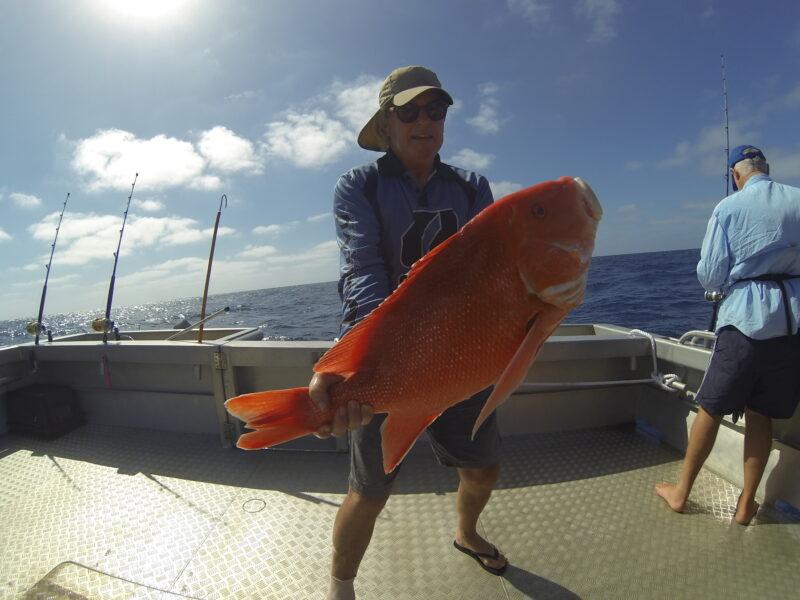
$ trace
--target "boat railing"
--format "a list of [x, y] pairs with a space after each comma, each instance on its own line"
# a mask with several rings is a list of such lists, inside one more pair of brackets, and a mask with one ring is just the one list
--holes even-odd
[[711, 348], [716, 340], [716, 336], [714, 332], [703, 330], [693, 330], [685, 333], [679, 338], [678, 343], [682, 345], [697, 346], [705, 348]]

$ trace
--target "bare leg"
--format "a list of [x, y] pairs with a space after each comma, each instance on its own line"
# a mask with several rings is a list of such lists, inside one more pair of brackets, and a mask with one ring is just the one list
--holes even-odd
[[[460, 482], [457, 494], [457, 509], [458, 519], [456, 537], [456, 542], [460, 545], [480, 553], [492, 553], [492, 545], [477, 533], [477, 525], [479, 517], [488, 502], [499, 474], [499, 464], [483, 468], [458, 468]], [[501, 552], [496, 560], [488, 559], [482, 559], [487, 566], [494, 568], [501, 568], [507, 561]]]
[[746, 408], [745, 417], [744, 462], [744, 486], [738, 502], [734, 518], [737, 523], [747, 525], [756, 513], [759, 506], [755, 499], [756, 492], [764, 472], [772, 445], [772, 422], [771, 418]]
[[[331, 574], [335, 579], [328, 595], [329, 600], [340, 598], [354, 598], [352, 591], [352, 581], [356, 576], [361, 562], [372, 537], [376, 520], [390, 496], [366, 497], [350, 489], [338, 511], [333, 527], [333, 550]], [[335, 580], [350, 582], [349, 596], [339, 590], [345, 586], [337, 586]]]
[[686, 453], [677, 484], [662, 483], [655, 486], [656, 493], [663, 498], [672, 509], [677, 512], [683, 512], [689, 495], [698, 474], [713, 447], [719, 427], [723, 417], [706, 412], [703, 408], [699, 406], [697, 416], [691, 429]]

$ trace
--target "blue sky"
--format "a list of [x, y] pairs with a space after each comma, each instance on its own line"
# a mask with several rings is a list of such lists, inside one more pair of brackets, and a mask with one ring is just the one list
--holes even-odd
[[625, 0], [341, 0], [230, 0], [0, 0], [0, 274], [0, 318], [35, 318], [57, 221], [66, 195], [70, 193], [49, 279], [46, 313], [104, 309], [122, 218], [135, 173], [139, 173], [123, 238], [115, 289], [115, 306], [202, 295], [214, 221], [223, 193], [229, 201], [222, 213], [210, 288], [213, 293], [336, 280], [338, 259], [331, 213], [332, 189], [341, 172], [379, 156], [357, 147], [355, 134], [376, 108], [379, 84], [394, 67], [418, 63], [433, 68], [456, 101], [447, 118], [443, 160], [486, 174], [497, 196], [563, 175], [583, 177], [594, 189], [605, 208], [595, 251], [600, 255], [699, 247], [710, 210], [725, 192], [723, 105], [720, 54], [725, 54], [731, 144], [752, 143], [764, 149], [776, 179], [800, 186], [800, 3], [795, 1], [683, 0], [660, 2]]

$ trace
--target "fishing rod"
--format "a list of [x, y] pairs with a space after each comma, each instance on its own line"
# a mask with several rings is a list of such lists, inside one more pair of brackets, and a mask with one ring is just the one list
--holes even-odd
[[105, 314], [105, 318], [97, 318], [92, 321], [92, 328], [96, 331], [103, 332], [103, 344], [107, 343], [108, 335], [109, 331], [114, 331], [116, 339], [119, 340], [119, 332], [114, 323], [110, 318], [113, 296], [115, 282], [115, 278], [122, 238], [135, 185], [138, 178], [138, 173], [136, 173], [127, 202], [119, 237], [117, 249], [114, 253], [114, 264], [110, 281]]
[[725, 155], [726, 153], [725, 168], [725, 197], [729, 196], [729, 189], [730, 171], [728, 165], [730, 157], [729, 138], [728, 106], [727, 97], [727, 89], [724, 53], [721, 56], [721, 66], [724, 108], [724, 124], [726, 140]]
[[198, 343], [202, 343], [203, 335], [203, 324], [205, 321], [205, 312], [213, 258], [218, 228], [224, 201], [225, 206], [227, 209], [227, 196], [223, 194], [220, 200], [220, 206], [217, 213], [214, 227], [205, 283], [201, 306], [200, 321], [200, 326], [198, 330]]
[[[724, 54], [721, 54], [721, 71], [723, 96], [725, 143], [725, 198], [730, 194], [730, 173], [729, 162], [730, 158], [729, 135], [728, 103], [727, 98], [727, 84]], [[715, 329], [719, 305], [724, 295], [722, 291], [715, 290], [705, 292], [704, 296], [706, 300], [712, 302], [712, 312], [709, 325], [708, 330], [713, 332]]]
[[51, 245], [51, 252], [48, 264], [46, 266], [46, 274], [43, 287], [38, 314], [37, 321], [27, 323], [26, 329], [28, 333], [35, 334], [35, 345], [39, 344], [40, 333], [47, 332], [48, 341], [52, 342], [52, 332], [48, 330], [42, 322], [47, 290], [47, 286], [55, 249], [60, 228], [70, 194], [71, 193], [67, 193], [60, 215], [53, 242]]

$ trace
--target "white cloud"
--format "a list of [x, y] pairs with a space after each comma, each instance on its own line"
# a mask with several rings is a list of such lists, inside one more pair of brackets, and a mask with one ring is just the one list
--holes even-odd
[[[74, 273], [70, 274], [48, 277], [48, 285], [54, 288], [61, 288], [66, 286], [73, 287], [77, 284], [81, 283], [82, 278], [79, 274]], [[23, 289], [32, 285], [35, 286], [43, 284], [41, 279], [35, 279], [30, 281], [26, 281], [16, 282], [13, 287], [23, 288]], [[44, 265], [32, 265], [29, 267], [34, 267], [42, 270], [43, 273], [46, 273]], [[26, 269], [31, 270], [27, 266]]]
[[0, 242], [2, 242], [7, 241], [12, 239], [12, 236], [7, 233], [1, 228], [0, 229]]
[[[575, 13], [578, 17], [588, 19], [591, 27], [590, 42], [605, 43], [615, 38], [617, 34], [616, 27], [616, 18], [621, 11], [621, 6], [619, 0], [576, 0]], [[553, 15], [553, 7], [556, 3], [555, 0], [507, 0], [508, 9], [512, 14], [520, 17], [537, 27], [541, 27], [551, 22]]]
[[353, 143], [353, 135], [341, 122], [328, 116], [326, 110], [316, 110], [303, 114], [290, 110], [281, 121], [274, 121], [268, 124], [264, 137], [264, 147], [269, 154], [286, 160], [300, 167], [320, 167], [331, 163], [338, 159]]
[[617, 212], [625, 214], [629, 214], [634, 213], [639, 211], [637, 204], [625, 204], [617, 207]]
[[[701, 173], [708, 176], [716, 175], [724, 176], [726, 168], [724, 151], [725, 145], [725, 137], [723, 129], [718, 125], [713, 125], [702, 128], [694, 139], [690, 141], [684, 140], [676, 144], [671, 156], [657, 163], [659, 168], [672, 168], [695, 164], [700, 166]], [[757, 144], [758, 136], [746, 128], [746, 124], [739, 121], [730, 121], [729, 126], [729, 136], [730, 140], [746, 139]]]
[[467, 148], [463, 148], [445, 162], [455, 165], [459, 167], [476, 171], [482, 171], [489, 167], [494, 159], [494, 155], [490, 154], [482, 154]]
[[20, 208], [34, 208], [40, 206], [42, 203], [41, 199], [36, 196], [32, 195], [14, 192], [9, 194], [9, 198]]
[[302, 252], [294, 254], [272, 256], [267, 258], [267, 264], [296, 264], [305, 266], [318, 260], [331, 261], [338, 261], [339, 251], [338, 245], [336, 241], [328, 241], [316, 245]]
[[588, 18], [591, 22], [592, 26], [592, 31], [588, 41], [600, 43], [605, 43], [615, 38], [617, 34], [615, 20], [617, 16], [621, 11], [621, 7], [618, 0], [578, 0], [578, 5], [575, 12], [580, 16]]
[[542, 0], [507, 0], [507, 4], [510, 11], [515, 14], [520, 16], [535, 25], [541, 25], [550, 21], [552, 13], [549, 3]]
[[129, 190], [135, 175], [139, 174], [136, 184], [136, 190], [160, 190], [177, 187], [210, 190], [220, 189], [222, 182], [220, 177], [209, 170], [227, 173], [240, 172], [250, 175], [257, 175], [264, 172], [264, 158], [259, 156], [253, 142], [238, 136], [232, 131], [222, 126], [216, 126], [201, 133], [197, 147], [191, 142], [160, 134], [148, 139], [141, 139], [131, 132], [118, 129], [99, 130], [94, 136], [76, 141], [71, 165], [76, 172], [85, 177], [86, 188], [94, 192], [112, 189], [117, 190]]
[[497, 108], [499, 103], [496, 97], [500, 88], [495, 84], [490, 82], [481, 85], [479, 90], [481, 98], [481, 102], [477, 116], [465, 120], [478, 131], [485, 134], [492, 134], [498, 132], [504, 120], [499, 117]]
[[505, 181], [501, 181], [499, 182], [490, 182], [490, 188], [492, 191], [493, 196], [495, 200], [499, 199], [505, 196], [520, 190], [523, 189], [523, 185], [517, 183]]
[[378, 107], [378, 92], [384, 80], [369, 76], [361, 76], [351, 84], [336, 82], [331, 87], [331, 93], [334, 99], [336, 106], [334, 113], [339, 117], [350, 127], [355, 135], [372, 116]]
[[235, 172], [242, 171], [255, 175], [263, 173], [264, 167], [262, 159], [256, 155], [254, 144], [248, 140], [238, 136], [232, 131], [222, 126], [216, 126], [210, 130], [203, 132], [198, 145], [201, 154], [207, 159], [210, 167], [224, 171]]
[[227, 95], [223, 98], [227, 101], [244, 101], [254, 99], [257, 95], [255, 91], [250, 90], [246, 90], [242, 92]]
[[273, 246], [249, 246], [239, 254], [242, 258], [253, 259], [258, 259], [263, 258], [277, 254], [278, 250]]
[[136, 200], [135, 205], [136, 209], [146, 212], [157, 212], [164, 209], [165, 207], [164, 203], [159, 200], [149, 199], [144, 200]]
[[279, 235], [291, 230], [295, 228], [295, 224], [293, 222], [292, 224], [280, 225], [276, 224], [264, 226], [258, 226], [253, 228], [252, 233], [259, 235]]
[[[66, 215], [59, 231], [59, 263], [79, 266], [95, 260], [111, 260], [119, 240], [119, 231], [122, 223], [121, 216], [71, 212]], [[211, 229], [198, 229], [196, 220], [172, 216], [166, 217], [142, 217], [132, 214], [128, 217], [123, 235], [121, 252], [133, 253], [142, 248], [162, 246], [175, 246], [208, 241], [211, 237]], [[28, 227], [29, 233], [36, 239], [51, 240], [58, 221], [58, 214], [54, 213], [39, 222]], [[236, 231], [227, 227], [219, 227], [217, 236], [231, 235]]]
[[311, 216], [307, 218], [307, 221], [312, 222], [318, 222], [327, 220], [332, 218], [332, 212], [327, 212], [316, 215]]
[[129, 189], [136, 173], [140, 174], [137, 183], [137, 189], [159, 189], [183, 186], [201, 189], [217, 189], [221, 182], [217, 177], [204, 174], [205, 161], [191, 143], [163, 135], [158, 135], [148, 140], [139, 139], [132, 133], [117, 129], [100, 130], [93, 136], [79, 141], [76, 145], [72, 162], [73, 169], [87, 178], [86, 185], [90, 191], [100, 191], [110, 189]]

